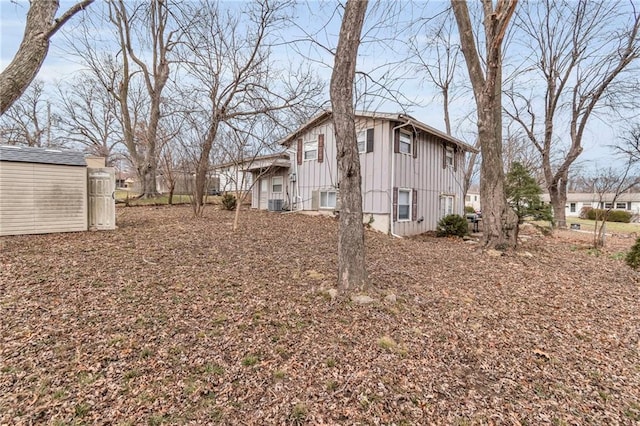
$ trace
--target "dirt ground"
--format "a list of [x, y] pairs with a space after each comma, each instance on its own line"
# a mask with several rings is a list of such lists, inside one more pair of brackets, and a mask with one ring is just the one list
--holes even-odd
[[625, 266], [621, 256], [634, 240], [617, 236], [608, 251], [597, 253], [573, 233], [544, 237], [529, 232], [517, 253], [495, 257], [478, 249], [478, 243], [426, 237], [399, 240], [367, 230], [367, 261], [374, 302], [367, 305], [330, 298], [336, 279], [337, 222], [331, 218], [261, 212], [243, 212], [240, 231], [231, 233], [232, 213], [208, 209], [203, 219], [193, 219], [189, 207], [119, 208], [117, 231], [0, 238], [0, 424], [180, 424], [277, 425], [286, 424], [439, 425], [640, 424], [640, 274]]

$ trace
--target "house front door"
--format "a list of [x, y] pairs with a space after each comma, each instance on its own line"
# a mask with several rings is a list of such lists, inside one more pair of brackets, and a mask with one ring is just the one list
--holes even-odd
[[260, 180], [260, 184], [259, 205], [259, 209], [264, 210], [268, 209], [268, 178], [264, 177], [263, 176]]

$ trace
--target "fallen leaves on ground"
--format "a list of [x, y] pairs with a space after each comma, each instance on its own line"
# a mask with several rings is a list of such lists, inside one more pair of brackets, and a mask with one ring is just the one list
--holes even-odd
[[367, 265], [374, 289], [367, 293], [376, 301], [363, 306], [329, 292], [336, 283], [337, 221], [331, 218], [249, 211], [242, 213], [240, 230], [231, 233], [232, 212], [207, 210], [203, 219], [192, 218], [189, 207], [118, 208], [118, 230], [112, 231], [1, 238], [0, 307], [0, 424], [284, 424], [632, 424], [640, 422], [640, 277], [618, 258], [598, 253], [559, 238], [530, 237], [519, 252], [495, 258], [460, 240], [428, 238], [396, 239], [367, 230]]

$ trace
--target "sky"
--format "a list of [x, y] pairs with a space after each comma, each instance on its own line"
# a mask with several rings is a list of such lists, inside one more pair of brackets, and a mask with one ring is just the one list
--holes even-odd
[[[367, 107], [387, 112], [408, 112], [416, 118], [436, 128], [444, 130], [444, 122], [440, 97], [432, 84], [420, 80], [423, 73], [408, 65], [404, 54], [400, 54], [401, 44], [409, 35], [401, 29], [416, 16], [425, 14], [425, 7], [432, 14], [438, 14], [449, 2], [413, 3], [399, 1], [394, 3], [370, 6], [365, 25], [363, 43], [360, 47], [358, 69], [381, 81], [390, 75], [395, 76], [392, 93], [386, 93], [386, 98], [397, 96], [412, 104], [405, 108], [394, 101], [377, 96], [365, 98]], [[297, 29], [294, 25], [281, 34], [286, 41], [305, 39], [305, 32], [311, 33], [324, 47], [335, 48], [340, 23], [335, 1], [314, 1], [309, 3], [300, 3], [295, 10]], [[4, 68], [11, 60], [21, 41], [29, 1], [0, 0], [0, 69]], [[604, 146], [603, 141], [613, 141], [618, 135], [619, 124], [595, 119], [590, 122], [583, 143], [584, 151], [579, 160], [586, 169], [606, 167], [615, 161], [610, 150]], [[48, 55], [37, 77], [47, 84], [69, 77], [81, 67], [64, 53], [64, 40], [66, 36], [74, 36], [64, 29], [55, 35]], [[305, 42], [294, 43], [295, 49], [287, 48], [275, 53], [284, 61], [301, 61], [300, 53], [312, 60], [311, 65], [327, 83], [330, 77], [332, 57], [324, 48]], [[451, 107], [454, 135], [470, 143], [474, 141], [475, 127], [466, 117], [473, 116], [475, 104], [469, 88], [459, 90], [457, 101]], [[394, 26], [380, 24], [392, 13], [396, 19]], [[66, 10], [72, 2], [62, 0], [60, 10]], [[234, 2], [239, 8], [243, 3]]]

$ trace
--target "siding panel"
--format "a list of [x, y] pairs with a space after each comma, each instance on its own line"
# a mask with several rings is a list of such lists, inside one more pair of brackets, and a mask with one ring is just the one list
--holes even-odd
[[87, 230], [87, 191], [86, 168], [73, 166], [10, 162], [0, 162], [0, 235], [10, 235], [40, 233], [82, 231]]

